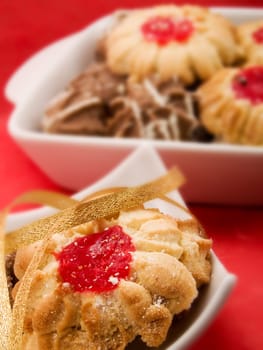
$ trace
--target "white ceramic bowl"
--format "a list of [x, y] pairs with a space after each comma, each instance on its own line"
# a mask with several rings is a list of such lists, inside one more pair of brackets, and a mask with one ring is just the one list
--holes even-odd
[[[102, 35], [113, 20], [114, 16], [110, 15], [99, 20], [82, 31], [72, 35], [49, 46], [37, 54], [22, 66], [9, 81], [6, 88], [6, 96], [15, 103], [16, 107], [10, 119], [9, 130], [12, 136], [31, 159], [55, 182], [69, 189], [78, 190], [84, 187], [109, 171], [133, 150], [140, 145], [148, 143], [155, 147], [168, 167], [175, 164], [179, 166], [187, 177], [187, 184], [182, 190], [186, 201], [231, 204], [263, 204], [263, 147], [254, 147], [223, 144], [206, 144], [189, 142], [130, 139], [119, 139], [96, 137], [45, 134], [39, 131], [40, 121], [48, 101], [64, 88], [70, 80], [84, 70], [93, 59], [94, 48], [97, 40]], [[222, 8], [213, 10], [220, 12], [236, 23], [249, 20], [263, 18], [263, 9], [226, 9]], [[25, 88], [25, 80], [29, 89]]]
[[[212, 277], [209, 285], [202, 289], [198, 298], [189, 312], [183, 319], [172, 326], [166, 341], [158, 350], [183, 350], [193, 342], [206, 328], [212, 321], [221, 307], [222, 307], [234, 284], [236, 278], [226, 270], [214, 253], [212, 253]], [[158, 154], [151, 147], [143, 146], [134, 152], [105, 177], [90, 187], [83, 190], [75, 195], [74, 198], [81, 199], [87, 195], [98, 190], [109, 187], [122, 186], [134, 186], [139, 185], [156, 178], [165, 173], [166, 169]], [[16, 214], [12, 214], [8, 217], [7, 226], [7, 230], [13, 230], [25, 224], [51, 214], [55, 211], [49, 208], [41, 208]], [[157, 207], [164, 212], [184, 220], [186, 214], [180, 210], [159, 200], [155, 200], [147, 203], [147, 207]], [[142, 343], [136, 340], [128, 346], [127, 350], [144, 350], [149, 349]], [[177, 191], [174, 191], [168, 195], [174, 199], [184, 204], [183, 199]]]

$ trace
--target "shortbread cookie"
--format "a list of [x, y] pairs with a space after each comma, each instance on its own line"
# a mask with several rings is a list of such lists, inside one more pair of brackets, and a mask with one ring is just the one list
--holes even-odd
[[119, 21], [106, 37], [105, 43], [106, 59], [109, 66], [115, 73], [128, 74], [137, 80], [152, 73], [158, 73], [163, 80], [168, 79], [175, 75], [181, 78], [184, 83], [188, 85], [192, 84], [198, 80], [205, 80], [212, 76], [219, 68], [233, 64], [240, 56], [240, 50], [236, 42], [234, 26], [223, 16], [213, 13], [208, 8], [187, 5], [183, 6], [168, 5], [132, 11]]
[[[23, 350], [69, 349], [114, 350], [124, 349], [138, 335], [149, 347], [156, 347], [164, 342], [174, 316], [189, 309], [198, 295], [198, 287], [209, 282], [211, 273], [210, 253], [211, 241], [200, 236], [200, 229], [197, 224], [183, 225], [154, 209], [136, 209], [120, 213], [117, 219], [94, 221], [62, 233], [53, 235], [45, 255], [44, 262], [34, 275], [25, 321], [23, 344]], [[17, 277], [21, 279], [39, 242], [17, 251], [14, 268]], [[20, 282], [18, 282], [13, 291], [14, 298]]]
[[263, 145], [263, 66], [253, 66], [240, 69], [238, 68], [224, 69], [220, 71], [212, 78], [198, 89], [198, 94], [200, 101], [201, 117], [201, 121], [209, 131], [216, 135], [218, 139], [233, 143], [249, 145]]
[[245, 62], [250, 64], [259, 65], [263, 65], [263, 20], [257, 20], [259, 21], [254, 21], [242, 24], [238, 28], [238, 37], [240, 44], [244, 50], [244, 54]]

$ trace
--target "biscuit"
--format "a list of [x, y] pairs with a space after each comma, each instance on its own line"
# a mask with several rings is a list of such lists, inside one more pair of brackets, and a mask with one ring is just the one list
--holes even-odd
[[201, 121], [207, 129], [221, 140], [232, 143], [248, 145], [263, 145], [263, 67], [257, 66], [251, 66], [244, 68], [230, 68], [221, 70], [213, 77], [199, 88], [197, 93], [199, 97], [200, 107], [200, 115]]
[[245, 63], [249, 64], [258, 65], [263, 65], [263, 20], [259, 20], [257, 21], [253, 21], [242, 24], [238, 26], [237, 33], [239, 42], [241, 47], [243, 48]]
[[152, 73], [158, 73], [163, 81], [177, 75], [186, 85], [190, 85], [199, 80], [205, 80], [212, 76], [217, 70], [225, 66], [231, 65], [240, 58], [241, 52], [236, 41], [235, 27], [223, 16], [211, 12], [208, 8], [188, 5], [184, 6], [164, 5], [130, 12], [115, 25], [108, 33], [105, 41], [106, 61], [113, 72], [121, 74], [127, 74], [136, 79], [140, 79]]
[[[45, 255], [44, 264], [35, 272], [26, 314], [23, 341], [23, 349], [33, 349], [37, 350], [52, 349], [123, 349], [138, 335], [149, 347], [156, 347], [164, 342], [174, 316], [190, 308], [197, 296], [199, 286], [209, 282], [211, 273], [210, 251], [211, 240], [200, 236], [198, 225], [194, 222], [190, 225], [183, 226], [174, 219], [161, 213], [155, 209], [136, 209], [121, 213], [114, 219], [96, 221], [59, 234], [54, 234]], [[29, 262], [28, 256], [35, 249], [21, 248], [17, 254], [15, 264], [20, 267], [18, 275], [20, 279], [27, 268], [25, 261]], [[23, 258], [23, 250], [27, 253], [26, 259]], [[86, 255], [85, 265], [81, 259]]]

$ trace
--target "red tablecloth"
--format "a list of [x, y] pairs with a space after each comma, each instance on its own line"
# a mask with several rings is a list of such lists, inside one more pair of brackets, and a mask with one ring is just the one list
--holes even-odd
[[[1, 185], [0, 208], [4, 206], [20, 193], [35, 188], [59, 190], [63, 190], [53, 183], [24, 155], [7, 134], [6, 126], [12, 107], [4, 98], [3, 89], [6, 82], [11, 73], [26, 59], [33, 53], [50, 42], [82, 28], [91, 21], [119, 7], [128, 7], [145, 6], [155, 3], [164, 3], [168, 1], [132, 0], [127, 0], [123, 2], [116, 0], [97, 0], [93, 3], [86, 0], [48, 0], [42, 1], [26, 0], [22, 1], [14, 0], [0, 0], [0, 87], [1, 91], [0, 100], [0, 181]], [[204, 225], [208, 233], [214, 239], [214, 250], [229, 270], [238, 276], [238, 281], [233, 293], [222, 310], [209, 328], [194, 345], [190, 346], [190, 350], [218, 349], [258, 350], [263, 349], [263, 281], [261, 268], [263, 268], [263, 212], [262, 208], [225, 207], [190, 204], [190, 207]], [[204, 5], [233, 6], [263, 6], [262, 0], [204, 1], [197, 2]]]

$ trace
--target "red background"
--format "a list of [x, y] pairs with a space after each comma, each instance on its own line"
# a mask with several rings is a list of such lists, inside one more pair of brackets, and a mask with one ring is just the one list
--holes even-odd
[[[80, 0], [47, 0], [43, 1], [35, 0], [0, 0], [0, 157], [0, 209], [22, 192], [36, 188], [43, 189], [63, 190], [53, 183], [24, 155], [7, 134], [6, 126], [12, 107], [5, 99], [3, 90], [8, 78], [21, 63], [39, 49], [53, 41], [73, 32], [81, 29], [93, 20], [120, 7], [132, 8], [138, 6], [145, 6], [157, 3], [166, 3], [170, 1], [130, 0], [122, 1], [116, 0], [98, 0], [94, 1]], [[214, 239], [214, 250], [229, 270], [238, 276], [238, 282], [233, 292], [225, 305], [213, 323], [193, 346], [189, 350], [219, 349], [258, 350], [263, 349], [263, 280], [262, 276], [263, 258], [262, 252], [263, 244], [263, 208], [234, 207], [195, 205], [188, 203], [191, 209], [204, 225], [208, 234]], [[219, 6], [263, 6], [262, 0], [206, 1], [191, 1], [196, 4]], [[184, 1], [177, 1], [178, 5]]]

